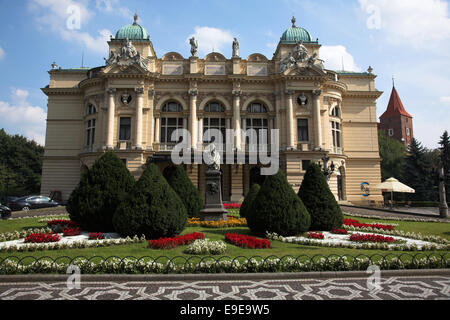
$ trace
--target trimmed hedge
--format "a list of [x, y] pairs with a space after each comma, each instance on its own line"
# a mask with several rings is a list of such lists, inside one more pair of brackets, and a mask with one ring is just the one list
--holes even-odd
[[133, 189], [125, 200], [118, 207], [114, 214], [113, 223], [117, 232], [124, 236], [144, 235], [148, 239], [156, 239], [162, 237], [172, 237], [182, 232], [186, 226], [187, 222], [187, 214], [186, 209], [182, 201], [175, 191], [170, 186], [160, 172], [158, 167], [154, 164], [150, 164], [145, 170]]
[[315, 163], [310, 163], [310, 164], [306, 172], [301, 186], [298, 193], [299, 197], [303, 202], [311, 216], [311, 223], [310, 230], [317, 231], [330, 231], [334, 228], [341, 228], [344, 222], [344, 219], [342, 211], [330, 189], [325, 177], [320, 167]]
[[240, 216], [240, 217], [245, 218], [248, 216], [249, 212], [251, 209], [252, 204], [258, 194], [260, 190], [260, 185], [255, 183], [251, 187], [242, 204], [239, 212]]
[[102, 155], [86, 173], [82, 175], [81, 179], [78, 185], [71, 194], [66, 208], [72, 221], [76, 222], [83, 230], [99, 232], [107, 232], [114, 231], [112, 220], [114, 212], [117, 207], [135, 184], [135, 180], [121, 160], [117, 156], [114, 152], [107, 152]]
[[264, 237], [267, 232], [276, 233], [285, 236], [293, 236], [307, 231], [310, 225], [310, 216], [302, 201], [296, 194], [288, 182], [284, 173], [280, 169], [277, 174], [267, 177], [247, 214], [247, 218], [248, 226], [253, 233], [258, 236]]
[[172, 188], [178, 195], [183, 202], [186, 209], [188, 217], [191, 218], [200, 217], [200, 211], [203, 207], [203, 200], [197, 188], [193, 184], [189, 178], [183, 166], [179, 165], [170, 170], [167, 170], [166, 178], [168, 183]]

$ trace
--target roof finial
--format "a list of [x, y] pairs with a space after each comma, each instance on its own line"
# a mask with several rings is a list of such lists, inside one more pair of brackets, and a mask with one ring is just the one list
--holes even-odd
[[292, 24], [292, 28], [296, 28], [296, 24], [295, 26], [296, 20], [294, 15], [291, 20]]
[[393, 88], [395, 88], [395, 78], [393, 74], [392, 78]]
[[134, 16], [134, 21], [133, 25], [137, 25], [138, 17], [137, 11]]

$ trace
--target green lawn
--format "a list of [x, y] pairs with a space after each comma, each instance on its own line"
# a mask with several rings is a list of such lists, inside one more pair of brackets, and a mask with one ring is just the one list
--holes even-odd
[[[11, 256], [15, 256], [21, 258], [28, 256], [39, 257], [48, 257], [55, 258], [65, 256], [73, 258], [79, 256], [89, 257], [100, 256], [105, 257], [114, 256], [121, 257], [132, 256], [137, 257], [150, 256], [154, 258], [164, 256], [171, 258], [178, 256], [189, 257], [189, 255], [183, 253], [184, 247], [180, 247], [169, 250], [154, 250], [146, 248], [146, 243], [139, 243], [138, 244], [111, 246], [111, 247], [79, 249], [57, 250], [26, 252], [0, 253], [0, 259]], [[266, 257], [271, 256], [295, 256], [306, 255], [310, 256], [319, 255], [350, 255], [354, 256], [361, 255], [378, 255], [398, 254], [405, 253], [401, 251], [369, 250], [341, 248], [332, 248], [282, 243], [278, 241], [272, 241], [272, 248], [255, 250], [253, 249], [244, 249], [228, 244], [225, 256], [234, 257], [243, 256], [247, 257], [258, 256]], [[395, 223], [399, 225], [395, 229], [430, 235], [436, 235], [450, 240], [450, 223], [424, 222], [411, 222], [380, 220], [368, 218], [353, 218], [363, 222]], [[228, 232], [242, 234], [250, 234], [250, 230], [245, 227], [240, 227], [225, 229], [216, 229], [197, 227], [189, 227], [184, 230], [183, 234], [194, 232], [200, 232], [204, 233], [206, 238], [213, 240], [224, 240], [224, 234]], [[0, 221], [0, 233], [31, 228], [45, 227], [46, 224], [38, 222], [41, 218], [24, 219]], [[411, 254], [424, 252], [406, 252]], [[430, 250], [425, 253], [432, 253]], [[438, 251], [441, 254], [446, 252]]]

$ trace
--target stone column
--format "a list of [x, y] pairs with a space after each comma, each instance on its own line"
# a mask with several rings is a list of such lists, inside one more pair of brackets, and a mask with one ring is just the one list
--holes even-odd
[[153, 149], [154, 137], [154, 109], [154, 101], [155, 91], [153, 90], [149, 90], [148, 95], [149, 110], [148, 117], [148, 124], [149, 126], [148, 130], [149, 134], [149, 142], [148, 140], [147, 146], [149, 149]]
[[113, 146], [114, 140], [114, 134], [115, 106], [115, 101], [116, 89], [114, 88], [109, 88], [107, 89], [108, 99], [108, 118], [107, 135], [106, 148], [108, 149], [112, 149], [115, 147]]
[[198, 118], [198, 139], [197, 148], [200, 150], [202, 150], [203, 142], [203, 118]]
[[241, 137], [240, 133], [241, 127], [240, 104], [240, 96], [242, 95], [242, 91], [238, 90], [234, 90], [232, 93], [234, 97], [233, 106], [233, 127], [235, 135], [235, 139], [234, 143], [236, 149], [241, 150]]
[[295, 149], [294, 128], [294, 111], [293, 100], [294, 90], [288, 89], [286, 90], [287, 100], [287, 115], [286, 113], [287, 119], [286, 123], [287, 125], [287, 149]]
[[246, 124], [246, 118], [241, 119], [242, 121], [242, 129], [244, 133], [244, 135], [241, 140], [241, 150], [245, 150], [246, 146], [246, 142], [245, 133], [247, 129]]
[[322, 148], [321, 116], [320, 103], [320, 97], [323, 91], [319, 90], [315, 90], [312, 92], [313, 96], [313, 114], [314, 118], [315, 138], [315, 149], [318, 150]]
[[156, 117], [158, 118], [155, 118], [155, 130], [154, 134], [155, 136], [154, 143], [159, 145], [161, 141], [160, 140], [160, 134], [161, 130], [160, 121], [160, 117]]
[[190, 89], [192, 90], [189, 90], [190, 100], [190, 114], [189, 116], [191, 139], [192, 148], [195, 148], [198, 140], [197, 136], [198, 132], [197, 119], [197, 99], [198, 91], [194, 89]]
[[135, 88], [135, 91], [137, 96], [136, 107], [135, 126], [136, 134], [135, 145], [135, 149], [142, 149], [142, 144], [143, 122], [143, 105], [144, 101], [143, 97], [144, 93], [144, 88], [140, 87], [141, 88]]

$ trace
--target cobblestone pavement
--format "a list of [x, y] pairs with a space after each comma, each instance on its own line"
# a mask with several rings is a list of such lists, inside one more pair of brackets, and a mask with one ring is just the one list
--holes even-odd
[[367, 281], [367, 277], [351, 278], [319, 279], [254, 280], [185, 281], [153, 281], [149, 282], [135, 281], [126, 282], [116, 281], [87, 282], [82, 281], [79, 289], [68, 289], [66, 282], [30, 282], [0, 283], [0, 300], [412, 300], [450, 300], [450, 277], [444, 276], [397, 276], [395, 277], [382, 277], [377, 289], [369, 290]]

